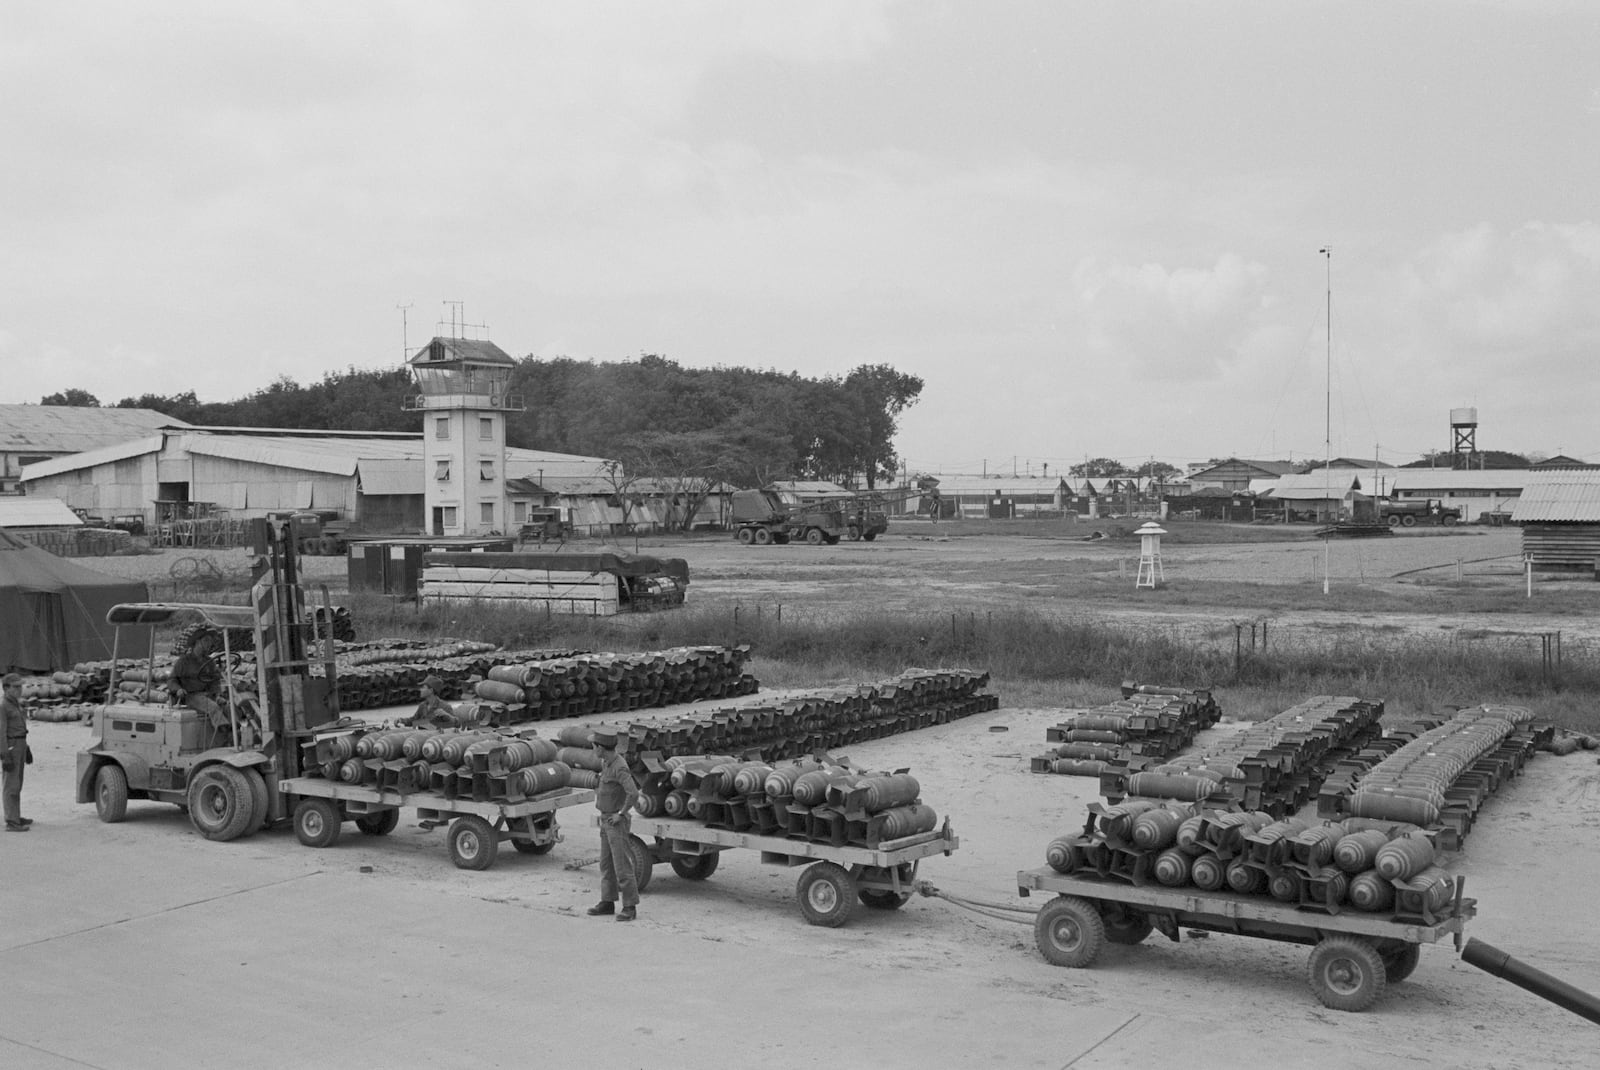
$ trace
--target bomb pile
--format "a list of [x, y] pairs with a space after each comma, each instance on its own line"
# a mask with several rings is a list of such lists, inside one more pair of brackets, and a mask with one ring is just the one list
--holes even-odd
[[490, 705], [495, 723], [504, 724], [616, 712], [752, 694], [759, 689], [759, 682], [744, 670], [751, 648], [747, 645], [728, 646], [700, 645], [633, 654], [579, 654], [557, 658], [522, 657], [502, 652], [474, 686], [475, 697]]
[[1421, 732], [1365, 771], [1351, 770], [1325, 786], [1318, 811], [1329, 817], [1333, 811], [1363, 818], [1406, 822], [1443, 831], [1441, 842], [1453, 849], [1468, 832], [1482, 803], [1507, 780], [1519, 773], [1527, 760], [1554, 731], [1549, 725], [1535, 726], [1529, 709], [1514, 706], [1484, 705], [1460, 710], [1449, 720]]
[[678, 717], [665, 717], [619, 724], [617, 728], [629, 736], [633, 753], [653, 752], [664, 758], [689, 755], [757, 753], [769, 762], [810, 755], [867, 740], [876, 739], [939, 724], [998, 708], [998, 697], [980, 693], [989, 681], [989, 674], [960, 669], [929, 670], [913, 668], [887, 680], [844, 688], [819, 690], [764, 703], [719, 708]]
[[1102, 792], [1113, 803], [1125, 797], [1165, 799], [1238, 806], [1282, 816], [1296, 810], [1316, 796], [1324, 780], [1339, 764], [1353, 762], [1367, 742], [1379, 735], [1383, 702], [1347, 697], [1317, 695], [1267, 720], [1252, 724], [1215, 745], [1136, 772], [1108, 774], [1102, 778]]
[[1030, 760], [1031, 771], [1064, 775], [1100, 776], [1113, 766], [1136, 770], [1190, 746], [1199, 731], [1218, 722], [1222, 711], [1209, 690], [1138, 684], [1131, 681], [1122, 683], [1122, 699], [1078, 714], [1046, 730], [1046, 742], [1056, 744], [1048, 753]]
[[933, 831], [939, 822], [936, 812], [920, 800], [921, 784], [907, 772], [874, 772], [851, 767], [848, 762], [821, 755], [774, 764], [724, 755], [677, 756], [663, 760], [646, 756], [637, 810], [644, 816], [690, 819], [711, 827], [841, 846], [853, 845], [871, 848]]
[[1458, 892], [1458, 881], [1437, 864], [1438, 849], [1433, 836], [1409, 823], [1356, 818], [1335, 822], [1276, 817], [1261, 811], [1227, 811], [1153, 800], [1131, 800], [1114, 806], [1091, 804], [1083, 832], [1056, 837], [1046, 848], [1046, 864], [1059, 873], [1144, 885], [1153, 881], [1167, 887], [1267, 897], [1289, 905], [1333, 914], [1349, 909], [1408, 922], [1431, 924], [1448, 915]]
[[308, 776], [406, 794], [427, 791], [449, 798], [469, 798], [475, 801], [515, 802], [582, 784], [574, 782], [574, 768], [560, 759], [563, 748], [529, 730], [513, 733], [482, 730], [388, 728], [363, 725], [325, 733], [302, 746], [302, 766]]

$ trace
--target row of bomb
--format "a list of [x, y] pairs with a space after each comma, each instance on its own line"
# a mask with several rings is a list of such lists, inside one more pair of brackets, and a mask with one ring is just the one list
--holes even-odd
[[1081, 712], [1046, 730], [1046, 741], [1056, 745], [1046, 754], [1031, 760], [1031, 771], [1069, 775], [1099, 776], [1113, 766], [1136, 769], [1173, 754], [1192, 744], [1198, 732], [1218, 722], [1222, 711], [1209, 690], [1195, 690], [1124, 682], [1120, 700]]

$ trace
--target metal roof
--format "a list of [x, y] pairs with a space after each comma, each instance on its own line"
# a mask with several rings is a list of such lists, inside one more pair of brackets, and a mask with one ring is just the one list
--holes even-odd
[[158, 452], [163, 445], [163, 436], [157, 435], [133, 440], [114, 445], [73, 454], [25, 466], [20, 470], [20, 480], [24, 483], [32, 480]]
[[514, 365], [514, 360], [502, 349], [492, 341], [456, 338], [435, 337], [425, 346], [419, 349], [407, 362], [414, 366], [421, 366], [433, 363], [447, 363], [455, 361], [469, 361], [476, 364]]
[[112, 446], [165, 427], [188, 428], [189, 424], [151, 409], [131, 408], [25, 405], [0, 405], [0, 452], [78, 452]]
[[420, 457], [412, 459], [378, 458], [362, 458], [358, 464], [361, 494], [366, 495], [422, 495], [426, 493], [423, 465]]
[[1506, 492], [1520, 490], [1536, 476], [1527, 469], [1503, 469], [1469, 470], [1406, 468], [1401, 467], [1386, 474], [1392, 479], [1394, 490], [1415, 493], [1434, 490], [1444, 493], [1482, 490]]
[[1521, 495], [1512, 507], [1512, 521], [1516, 523], [1539, 522], [1574, 522], [1589, 523], [1600, 522], [1600, 470], [1554, 470], [1529, 474]]
[[63, 501], [52, 497], [9, 496], [0, 496], [0, 528], [12, 528], [82, 526], [82, 521]]
[[[541, 473], [547, 487], [550, 479], [562, 477], [592, 480], [610, 478], [606, 467], [613, 462], [605, 458], [556, 453], [519, 448], [507, 447], [505, 451], [505, 470], [507, 478], [520, 478], [540, 482]], [[619, 467], [618, 478], [623, 478]]]
[[[1071, 487], [1063, 487], [1064, 480], [1057, 477], [1040, 477], [957, 474], [949, 475], [939, 474], [934, 476], [938, 481], [937, 489], [942, 497], [957, 495], [969, 496], [998, 494], [1002, 496], [1031, 495], [1054, 495], [1063, 488], [1070, 494]], [[878, 491], [890, 491], [898, 488], [879, 486]], [[1097, 486], [1106, 481], [1094, 480]]]

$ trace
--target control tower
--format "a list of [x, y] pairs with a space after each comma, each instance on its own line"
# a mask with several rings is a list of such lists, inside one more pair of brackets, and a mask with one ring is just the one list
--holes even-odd
[[408, 397], [402, 408], [423, 413], [425, 518], [429, 535], [478, 537], [507, 532], [505, 481], [505, 413], [525, 409], [521, 396], [508, 394], [514, 360], [491, 341], [436, 337], [408, 360], [419, 392]]

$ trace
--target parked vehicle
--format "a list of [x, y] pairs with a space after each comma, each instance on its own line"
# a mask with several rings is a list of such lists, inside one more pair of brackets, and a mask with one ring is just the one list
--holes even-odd
[[816, 545], [837, 543], [846, 532], [843, 508], [838, 502], [819, 502], [803, 505], [785, 504], [773, 490], [736, 490], [731, 499], [732, 517], [736, 538], [743, 544], [765, 545], [800, 540]]
[[1411, 527], [1419, 523], [1452, 526], [1462, 520], [1461, 509], [1444, 506], [1439, 499], [1381, 499], [1378, 505], [1378, 518], [1391, 527]]

